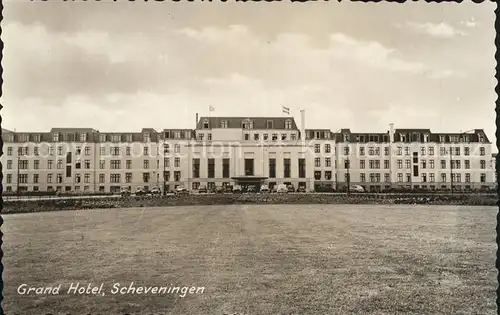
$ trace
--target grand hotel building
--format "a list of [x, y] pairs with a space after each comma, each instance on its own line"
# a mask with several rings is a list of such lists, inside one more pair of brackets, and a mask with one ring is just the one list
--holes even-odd
[[492, 144], [481, 128], [462, 133], [434, 133], [427, 129], [394, 129], [392, 124], [387, 131], [378, 133], [354, 133], [348, 128], [333, 132], [327, 129], [305, 129], [305, 114], [302, 110], [300, 129], [293, 117], [196, 117], [196, 129], [166, 129], [160, 132], [147, 128], [139, 132], [108, 133], [88, 128], [54, 128], [46, 133], [3, 131], [4, 150], [2, 158], [4, 192], [42, 191], [83, 192], [119, 192], [123, 186], [133, 191], [139, 187], [150, 189], [157, 187], [169, 191], [180, 185], [194, 191], [205, 185], [208, 189], [228, 185], [267, 184], [271, 187], [281, 183], [304, 187], [308, 190], [331, 188], [341, 189], [349, 183], [363, 186], [367, 191], [378, 191], [392, 187], [407, 187], [437, 189], [450, 189], [451, 185], [457, 190], [492, 187], [496, 181], [494, 160], [492, 156]]

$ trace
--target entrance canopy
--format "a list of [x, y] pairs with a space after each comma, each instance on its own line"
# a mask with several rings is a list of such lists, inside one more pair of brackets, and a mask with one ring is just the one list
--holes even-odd
[[237, 181], [241, 181], [250, 182], [248, 181], [259, 182], [268, 179], [268, 177], [252, 176], [234, 176], [236, 177], [232, 177], [232, 179]]

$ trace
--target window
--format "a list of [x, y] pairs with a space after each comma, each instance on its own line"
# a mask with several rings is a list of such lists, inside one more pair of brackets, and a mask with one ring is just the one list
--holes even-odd
[[177, 156], [174, 160], [174, 167], [180, 167], [180, 158], [178, 157]]
[[34, 147], [34, 154], [35, 156], [39, 156], [39, 148], [38, 147]]
[[407, 159], [406, 161], [405, 159], [405, 168], [407, 169], [411, 168], [411, 160]]
[[373, 147], [369, 147], [368, 150], [368, 154], [369, 156], [373, 156], [374, 154], [374, 148]]
[[389, 160], [384, 160], [384, 169], [389, 169], [390, 167]]
[[276, 178], [276, 159], [274, 158], [270, 158], [269, 161], [269, 177], [272, 178]]
[[49, 156], [53, 156], [54, 154], [54, 147], [49, 147]]
[[435, 174], [433, 173], [429, 173], [429, 181], [431, 182], [435, 182]]
[[347, 146], [345, 147], [344, 148], [344, 155], [349, 155], [349, 153], [350, 151], [348, 146]]
[[446, 160], [441, 160], [441, 169], [445, 169], [446, 167]]
[[427, 174], [423, 173], [421, 175], [421, 182], [423, 183], [427, 182]]
[[75, 174], [75, 183], [80, 183], [81, 181], [81, 175], [79, 174]]
[[221, 128], [228, 128], [228, 121], [227, 120], [223, 120], [222, 122], [221, 120]]
[[486, 167], [486, 161], [484, 160], [480, 160], [480, 167], [481, 169], [485, 169]]
[[63, 155], [63, 147], [62, 146], [58, 146], [57, 149], [57, 154], [59, 155]]
[[120, 177], [121, 174], [110, 174], [110, 182], [113, 183], [120, 183], [120, 179], [121, 175]]
[[320, 153], [321, 152], [320, 145], [321, 144], [315, 144], [314, 147], [315, 153]]
[[321, 180], [321, 171], [315, 171], [314, 174], [314, 179], [317, 180]]
[[464, 168], [466, 169], [470, 169], [470, 161], [469, 160], [465, 160], [464, 163]]
[[151, 140], [151, 138], [149, 133], [144, 133], [143, 136], [143, 142], [150, 142]]
[[325, 150], [324, 148], [325, 153], [331, 153], [331, 145], [329, 144], [325, 144]]
[[389, 155], [389, 151], [390, 153], [389, 147], [384, 147], [384, 155], [387, 156]]
[[481, 173], [480, 176], [480, 181], [481, 183], [485, 183], [486, 181], [486, 175], [485, 173]]
[[28, 183], [28, 174], [20, 174], [19, 177], [19, 183], [25, 184]]
[[62, 178], [63, 178], [62, 174], [58, 173], [60, 174], [57, 174], [56, 181], [58, 183], [62, 183]]
[[19, 161], [19, 169], [28, 169], [28, 161], [26, 160], [23, 160]]
[[75, 167], [76, 169], [80, 169], [81, 167], [81, 161], [80, 160], [76, 160], [75, 163]]
[[126, 183], [132, 183], [132, 173], [126, 173], [125, 175], [125, 179]]
[[210, 178], [215, 178], [215, 159], [211, 158], [209, 158], [207, 162], [207, 177]]
[[114, 156], [119, 156], [120, 154], [120, 147], [112, 147], [111, 150], [111, 155]]
[[379, 156], [380, 156], [380, 148], [379, 147], [375, 147], [374, 150], [374, 155]]
[[149, 153], [149, 147], [144, 147], [143, 150], [143, 155], [146, 155], [146, 157]]
[[284, 161], [284, 178], [290, 178], [291, 176], [291, 159], [287, 158], [285, 158]]
[[446, 176], [447, 178], [446, 173], [442, 173], [441, 176], [441, 182], [446, 182]]
[[121, 167], [121, 161], [119, 160], [111, 160], [110, 163], [110, 168], [113, 169], [120, 169]]
[[283, 133], [282, 135], [281, 133], [281, 140], [283, 141], [287, 140], [287, 134]]
[[257, 141], [259, 140], [259, 134], [257, 133], [255, 134], [254, 135], [254, 140]]
[[230, 176], [230, 159], [228, 158], [224, 158], [222, 161], [223, 170], [222, 171], [222, 177], [225, 178], [229, 178]]
[[402, 155], [402, 147], [397, 147], [397, 155], [400, 155], [398, 156]]
[[292, 121], [290, 120], [286, 120], [285, 123], [285, 129], [292, 129]]
[[434, 161], [434, 160], [429, 160], [429, 169], [434, 169], [434, 164], [435, 166]]
[[100, 155], [106, 155], [106, 148], [104, 147], [100, 147]]
[[52, 183], [52, 179], [53, 175], [51, 174], [47, 174], [47, 183]]
[[272, 135], [272, 141], [277, 141], [278, 137], [279, 136], [275, 133], [273, 134]]
[[292, 133], [291, 136], [291, 140], [296, 140], [296, 138], [297, 138], [295, 133]]
[[34, 169], [39, 169], [40, 163], [40, 161], [38, 160], [34, 160]]
[[421, 163], [421, 167], [422, 169], [426, 169], [427, 163], [425, 160], [422, 160]]
[[447, 155], [447, 151], [445, 147], [440, 147], [440, 154], [441, 156], [445, 156]]
[[403, 161], [399, 159], [397, 161], [397, 167], [398, 169], [402, 169], [403, 167]]
[[[8, 160], [7, 163], [7, 169], [12, 169], [13, 162], [11, 161], [13, 160]], [[51, 162], [53, 161], [48, 161]]]
[[198, 139], [199, 141], [203, 141], [204, 139], [204, 133], [198, 133], [197, 136], [198, 134]]
[[480, 147], [480, 156], [485, 156], [485, 148], [484, 147]]
[[90, 160], [85, 160], [85, 169], [90, 169], [91, 165]]
[[144, 160], [143, 163], [143, 168], [145, 169], [149, 169], [149, 160]]
[[455, 147], [455, 151], [454, 155], [459, 156], [460, 156], [460, 147]]
[[150, 178], [150, 174], [148, 173], [143, 173], [143, 182], [145, 183], [149, 183]]
[[325, 158], [325, 166], [327, 167], [331, 167], [331, 158]]
[[365, 169], [365, 160], [360, 160], [360, 169]]
[[180, 144], [175, 144], [174, 149], [174, 153], [180, 153]]
[[62, 161], [63, 160], [57, 160], [57, 169], [62, 169], [63, 164]]
[[321, 167], [321, 159], [319, 158], [315, 158], [315, 167]]
[[433, 154], [434, 156], [434, 147], [429, 147], [428, 150], [428, 154], [432, 156]]
[[100, 160], [100, 169], [105, 169], [105, 160]]
[[465, 181], [466, 183], [470, 183], [470, 173], [466, 173], [465, 176]]
[[52, 139], [53, 137], [53, 141], [55, 142], [58, 142], [59, 140], [59, 134], [58, 133], [54, 133]]
[[421, 155], [424, 156], [426, 155], [426, 148], [425, 147], [421, 147]]
[[365, 181], [366, 183], [366, 175], [363, 173], [361, 173], [360, 176], [360, 181], [364, 183]]
[[47, 163], [47, 167], [48, 169], [52, 169], [53, 167], [53, 161], [52, 160], [48, 160]]
[[269, 134], [265, 133], [263, 135], [263, 140], [268, 140], [268, 135]]
[[267, 125], [267, 129], [273, 129], [273, 121], [271, 120], [267, 120], [266, 125]]
[[81, 153], [81, 147], [77, 146], [79, 147], [76, 147], [76, 155], [80, 155]]
[[104, 183], [105, 181], [105, 174], [99, 174], [99, 183]]
[[298, 172], [299, 178], [305, 178], [306, 176], [306, 168], [305, 159], [303, 158], [299, 158], [298, 161]]
[[84, 183], [90, 183], [90, 175], [89, 173], [85, 173], [84, 176]]
[[360, 146], [359, 151], [360, 156], [364, 156], [365, 154], [365, 148], [363, 147], [361, 147]]
[[13, 152], [13, 147], [8, 147], [7, 150], [7, 154], [8, 156], [12, 156]]
[[464, 154], [465, 156], [469, 156], [470, 154], [470, 148], [469, 147], [465, 147], [464, 150]]

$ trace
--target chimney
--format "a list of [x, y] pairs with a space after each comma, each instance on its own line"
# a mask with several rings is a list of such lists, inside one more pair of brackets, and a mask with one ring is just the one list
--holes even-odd
[[199, 116], [197, 112], [196, 114], [196, 122], [195, 126], [198, 124]]
[[301, 111], [300, 109], [301, 115], [301, 123], [300, 128], [301, 140], [304, 141], [305, 141], [306, 136], [305, 133], [305, 111], [303, 108]]
[[390, 123], [389, 126], [390, 126], [389, 135], [390, 143], [393, 143], [394, 141], [394, 123]]

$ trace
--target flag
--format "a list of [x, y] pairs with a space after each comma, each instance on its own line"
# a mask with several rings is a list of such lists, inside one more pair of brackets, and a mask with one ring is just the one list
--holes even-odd
[[290, 108], [288, 107], [282, 106], [282, 111], [284, 114], [288, 114], [289, 116], [290, 112]]
[[209, 109], [210, 112], [215, 111], [215, 107], [211, 105], [210, 104]]

